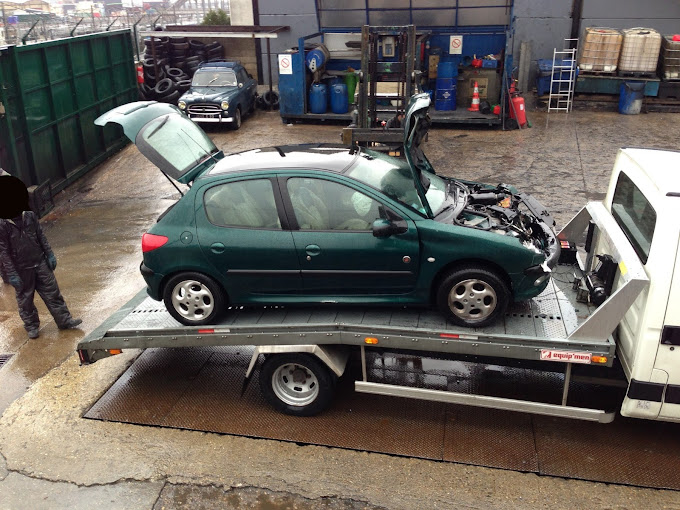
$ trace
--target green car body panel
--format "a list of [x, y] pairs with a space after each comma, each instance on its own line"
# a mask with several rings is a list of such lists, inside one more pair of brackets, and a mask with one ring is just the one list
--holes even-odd
[[[196, 273], [207, 276], [221, 288], [230, 305], [311, 303], [429, 305], [441, 298], [440, 282], [457, 270], [470, 267], [495, 274], [509, 292], [509, 300], [523, 300], [538, 295], [548, 285], [550, 269], [556, 262], [560, 252], [549, 213], [534, 199], [507, 185], [492, 186], [437, 176], [420, 146], [429, 125], [427, 95], [417, 95], [411, 101], [405, 124], [406, 162], [371, 151], [316, 144], [258, 149], [225, 156], [206, 140], [197, 144], [206, 152], [172, 167], [167, 157], [159, 159], [154, 150], [162, 153], [169, 128], [179, 119], [194, 125], [174, 107], [146, 103], [125, 105], [97, 119], [97, 123], [116, 122], [123, 124], [126, 133], [159, 168], [180, 182], [194, 182], [189, 191], [150, 228], [148, 234], [168, 238], [161, 247], [145, 252], [141, 269], [152, 299], [166, 299], [167, 282], [177, 274]], [[302, 186], [341, 190], [349, 196], [357, 213], [373, 206], [380, 214], [372, 223], [348, 223], [343, 229], [303, 226], [298, 215]], [[215, 198], [223, 191], [240, 187], [261, 190], [248, 199], [261, 205], [263, 197], [272, 197], [267, 213], [271, 217], [255, 226], [222, 226], [209, 212]], [[328, 201], [317, 210], [333, 209], [335, 197], [321, 194]], [[178, 122], [183, 133], [195, 129]], [[265, 210], [258, 204], [256, 213], [263, 217]], [[253, 205], [245, 202], [238, 206], [249, 210]]]

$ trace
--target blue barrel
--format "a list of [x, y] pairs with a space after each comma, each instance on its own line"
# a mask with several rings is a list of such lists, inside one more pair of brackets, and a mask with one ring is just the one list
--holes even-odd
[[328, 104], [327, 93], [327, 88], [325, 84], [315, 83], [310, 87], [309, 96], [309, 108], [312, 113], [320, 114], [326, 112]]
[[332, 108], [331, 107], [331, 103], [333, 86], [336, 84], [342, 83], [342, 79], [338, 77], [332, 77], [323, 80], [327, 87], [328, 95], [327, 93], [328, 105], [328, 109]]
[[437, 70], [437, 78], [453, 78], [458, 75], [458, 71], [456, 62], [439, 62]]
[[348, 112], [349, 106], [347, 88], [346, 84], [342, 83], [335, 83], [331, 88], [331, 108], [332, 112], [338, 114], [343, 114]]
[[439, 88], [439, 79], [437, 79], [438, 85], [435, 94], [435, 110], [444, 111], [456, 110], [456, 85], [455, 83], [446, 87]]
[[639, 114], [641, 110], [644, 94], [645, 82], [630, 82], [626, 81], [621, 84], [620, 89], [620, 97], [618, 107], [619, 113], [624, 114]]

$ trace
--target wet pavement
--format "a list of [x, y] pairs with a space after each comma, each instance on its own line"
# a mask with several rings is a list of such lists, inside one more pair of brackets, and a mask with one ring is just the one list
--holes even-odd
[[[81, 508], [390, 508], [680, 508], [679, 492], [602, 484], [449, 463], [225, 435], [87, 420], [81, 417], [140, 353], [136, 350], [80, 368], [74, 348], [78, 341], [138, 292], [144, 283], [138, 271], [141, 235], [178, 196], [176, 189], [131, 145], [56, 197], [57, 207], [42, 222], [59, 261], [56, 276], [73, 314], [84, 319], [82, 330], [59, 331], [40, 300], [36, 299], [42, 322], [39, 340], [28, 340], [18, 317], [12, 291], [0, 283], [0, 354], [14, 354], [0, 370], [0, 509]], [[625, 115], [615, 113], [575, 111], [570, 116], [531, 112], [532, 129], [508, 132], [486, 129], [432, 129], [425, 151], [439, 173], [490, 183], [507, 182], [535, 195], [552, 210], [561, 227], [588, 201], [603, 198], [617, 148], [626, 145], [677, 149], [680, 127], [674, 114]], [[238, 132], [216, 127], [208, 130], [220, 149], [231, 152], [267, 145], [340, 140], [341, 124], [282, 124], [277, 113], [257, 112]]]

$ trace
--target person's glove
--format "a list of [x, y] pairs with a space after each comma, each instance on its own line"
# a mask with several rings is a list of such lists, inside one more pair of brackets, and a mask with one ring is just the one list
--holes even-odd
[[47, 257], [47, 261], [48, 265], [51, 270], [55, 270], [57, 266], [57, 260], [55, 255], [51, 252], [50, 252]]
[[9, 283], [16, 289], [18, 289], [22, 286], [22, 282], [20, 277], [17, 275], [10, 275], [8, 278]]

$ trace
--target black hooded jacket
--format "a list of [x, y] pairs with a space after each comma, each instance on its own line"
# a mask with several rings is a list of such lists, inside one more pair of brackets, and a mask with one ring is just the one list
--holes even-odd
[[24, 211], [19, 219], [0, 219], [0, 263], [8, 276], [18, 275], [20, 271], [37, 267], [51, 252], [51, 248], [35, 214], [31, 211]]

